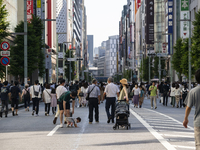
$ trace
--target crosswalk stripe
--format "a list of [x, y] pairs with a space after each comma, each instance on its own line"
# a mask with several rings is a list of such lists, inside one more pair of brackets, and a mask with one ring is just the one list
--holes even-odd
[[167, 134], [161, 134], [159, 135], [170, 137], [183, 137], [190, 138], [194, 138], [194, 136], [189, 136], [181, 135], [175, 134], [177, 135]]
[[[170, 131], [171, 132], [170, 133], [183, 134], [187, 134], [194, 135], [194, 133], [190, 132], [182, 132]], [[159, 130], [159, 132], [169, 132], [168, 130]]]
[[174, 145], [173, 146], [177, 148], [190, 149], [194, 149], [195, 150], [195, 147], [184, 146]]
[[175, 146], [173, 146], [165, 139], [158, 133], [145, 121], [136, 113], [131, 109], [130, 108], [130, 112], [144, 125], [155, 138], [168, 150], [177, 150], [173, 147]]

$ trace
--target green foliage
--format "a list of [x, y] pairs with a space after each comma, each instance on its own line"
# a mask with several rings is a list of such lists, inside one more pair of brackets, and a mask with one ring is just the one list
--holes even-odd
[[[65, 63], [66, 63], [66, 67], [65, 72], [66, 78], [68, 78], [68, 81], [69, 79], [70, 73], [69, 75], [70, 72], [69, 61], [66, 60]], [[72, 68], [71, 76], [71, 80], [74, 80], [75, 78], [74, 72], [75, 70], [75, 62], [73, 61], [71, 61], [71, 70]], [[65, 58], [70, 58], [69, 56], [70, 56], [69, 54], [70, 52], [70, 50], [67, 50], [66, 53]], [[71, 51], [71, 57], [72, 58], [74, 58], [73, 51]]]
[[[157, 57], [154, 57], [154, 63], [153, 72], [153, 76], [155, 76], [159, 77], [159, 57], [155, 56]], [[164, 77], [163, 71], [165, 68], [166, 67], [165, 60], [161, 60], [161, 71], [162, 69], [161, 74], [161, 78], [166, 77], [166, 74]]]
[[183, 71], [181, 67], [182, 57], [182, 53], [183, 41], [180, 37], [176, 42], [176, 43], [174, 47], [174, 53], [172, 57], [172, 65], [173, 69], [177, 71], [179, 76], [179, 81], [181, 81], [181, 75], [183, 72]]
[[[149, 57], [147, 57], [143, 59], [143, 62], [141, 66], [140, 65], [141, 78], [146, 81], [150, 80], [149, 79]], [[154, 75], [153, 72], [153, 68], [151, 64], [150, 68], [151, 66], [150, 71], [150, 75], [151, 73], [150, 78], [151, 79], [152, 79]], [[152, 62], [152, 58], [150, 58], [150, 62]]]
[[[43, 27], [42, 23], [40, 19], [34, 16], [30, 23], [27, 24], [28, 28], [27, 45], [27, 50], [28, 70], [28, 77], [31, 77], [33, 72], [37, 69], [39, 69], [39, 76], [43, 76], [45, 67], [44, 66], [44, 56], [42, 48], [43, 46], [42, 35], [42, 31]], [[25, 77], [24, 76], [24, 36], [18, 35], [17, 35], [14, 41], [14, 45], [11, 50], [11, 59], [12, 59], [11, 63], [11, 67], [10, 72], [11, 74], [17, 77], [18, 76], [21, 78]], [[24, 23], [22, 20], [17, 26], [15, 29], [15, 32], [24, 32]]]
[[131, 71], [132, 71], [132, 77], [134, 74], [132, 70], [129, 70], [125, 70], [123, 73], [123, 78], [125, 78], [129, 81], [131, 81]]
[[196, 13], [195, 17], [195, 21], [193, 21], [194, 28], [193, 32], [192, 41], [192, 46], [191, 53], [192, 63], [195, 71], [196, 70], [200, 68], [200, 58], [199, 60], [200, 56], [200, 10]]
[[[3, 5], [3, 0], [0, 0], [0, 43], [2, 43], [5, 37], [7, 37], [9, 34], [7, 30], [9, 26], [9, 22], [7, 21], [6, 20], [7, 15], [8, 17], [8, 12], [5, 7], [7, 6], [4, 4]], [[4, 66], [0, 64], [0, 78], [4, 78], [5, 76], [5, 66]], [[1, 49], [0, 51], [2, 51]]]

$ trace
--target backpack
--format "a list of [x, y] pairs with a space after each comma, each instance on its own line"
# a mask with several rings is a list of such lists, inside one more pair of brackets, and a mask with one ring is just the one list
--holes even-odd
[[18, 87], [14, 86], [11, 88], [11, 98], [13, 99], [17, 99], [19, 95], [19, 91]]
[[24, 96], [24, 99], [30, 99], [30, 95], [29, 91], [25, 89], [26, 93]]
[[186, 92], [188, 91], [183, 89], [183, 95], [187, 95], [188, 92]]

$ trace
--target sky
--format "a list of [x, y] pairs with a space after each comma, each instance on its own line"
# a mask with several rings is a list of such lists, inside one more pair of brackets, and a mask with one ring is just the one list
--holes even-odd
[[119, 22], [121, 17], [121, 13], [123, 9], [123, 5], [125, 5], [127, 4], [127, 0], [85, 0], [86, 11], [87, 19], [87, 35], [94, 35], [94, 48], [97, 47], [101, 46], [101, 42], [104, 41], [108, 40], [108, 37], [111, 36], [115, 35], [119, 35]]

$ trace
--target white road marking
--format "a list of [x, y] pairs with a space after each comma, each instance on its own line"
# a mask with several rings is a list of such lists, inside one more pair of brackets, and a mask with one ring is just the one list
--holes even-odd
[[60, 125], [58, 125], [46, 136], [53, 136], [54, 133], [59, 129]]
[[174, 145], [173, 146], [177, 148], [190, 149], [194, 149], [195, 150], [195, 147], [184, 146]]
[[[174, 121], [175, 122], [176, 122], [182, 125], [182, 122], [179, 121], [173, 118], [166, 115], [153, 110], [148, 110], [150, 109], [142, 108], [147, 110], [150, 111], [151, 111], [158, 114], [163, 116]], [[193, 128], [189, 126], [188, 125], [188, 129], [193, 130], [194, 132], [194, 128]]]
[[[188, 135], [189, 134], [194, 135], [194, 133], [190, 132], [182, 132], [170, 131], [171, 132], [170, 133], [183, 134], [187, 134]], [[170, 132], [167, 130], [159, 130], [159, 132], [168, 132], [166, 133]]]
[[181, 126], [177, 124], [173, 124], [163, 123], [158, 123], [152, 122], [154, 123], [150, 122], [147, 122], [150, 124], [154, 126], [170, 126], [174, 127], [174, 126], [178, 127], [182, 127]]
[[157, 126], [151, 126], [155, 128], [159, 128], [172, 129], [181, 130], [185, 130], [185, 128], [181, 127], [177, 128], [179, 127], [169, 127]]
[[131, 109], [130, 108], [130, 112], [144, 125], [155, 138], [168, 150], [177, 150], [173, 147], [175, 146], [173, 146], [165, 139], [158, 133], [145, 121], [136, 113]]
[[159, 135], [170, 137], [181, 137], [190, 138], [194, 138], [194, 136], [181, 135], [176, 134], [178, 135], [165, 134], [161, 134]]

